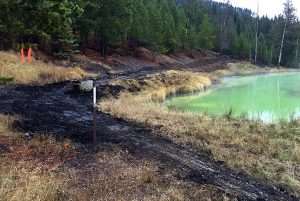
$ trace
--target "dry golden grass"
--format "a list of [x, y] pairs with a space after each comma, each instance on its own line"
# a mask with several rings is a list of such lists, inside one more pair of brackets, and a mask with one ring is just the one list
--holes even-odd
[[[60, 142], [51, 137], [45, 135], [26, 140], [21, 137], [22, 133], [17, 133], [12, 130], [14, 121], [20, 119], [14, 117], [0, 114], [0, 201], [17, 201], [22, 200], [26, 201], [37, 200], [43, 201], [74, 200], [153, 200], [229, 200], [225, 195], [212, 186], [206, 185], [202, 185], [176, 178], [176, 173], [171, 171], [161, 174], [159, 170], [160, 163], [151, 160], [143, 159], [115, 146], [110, 145], [103, 151], [103, 145], [101, 145], [101, 151], [94, 153], [88, 153], [83, 150], [79, 151], [75, 151], [77, 145], [67, 140]], [[73, 161], [72, 164], [76, 164], [75, 168], [65, 165], [65, 161]], [[4, 147], [8, 149], [3, 151]]]
[[213, 74], [220, 76], [242, 75], [264, 74], [267, 73], [273, 73], [288, 72], [292, 72], [296, 71], [296, 69], [284, 68], [281, 67], [280, 69], [268, 67], [264, 67], [264, 68], [258, 66], [247, 61], [243, 61], [239, 62], [233, 63], [228, 63], [227, 67], [229, 68], [225, 70], [218, 70]]
[[[12, 130], [13, 122], [19, 118], [0, 114], [0, 147], [8, 149], [2, 153], [0, 148], [0, 199], [4, 201], [12, 201], [25, 200], [23, 201], [39, 200], [50, 201], [63, 200], [68, 197], [65, 184], [66, 180], [48, 172], [42, 164], [41, 155], [46, 158], [51, 160], [51, 156], [56, 154], [41, 154], [41, 151], [54, 153], [58, 151], [59, 145], [54, 144], [54, 139], [52, 138], [35, 139], [31, 141], [22, 141], [20, 134], [15, 132]], [[34, 154], [38, 158], [33, 158]], [[23, 160], [27, 158], [27, 161]]]
[[63, 178], [59, 178], [55, 175], [50, 173], [40, 173], [36, 170], [32, 170], [27, 168], [28, 164], [20, 162], [14, 164], [8, 165], [0, 163], [0, 194], [1, 200], [6, 201], [17, 201], [21, 200], [28, 201], [34, 200], [49, 201], [65, 200], [68, 198], [67, 189], [63, 180]]
[[122, 93], [118, 99], [108, 99], [104, 100], [99, 103], [99, 108], [103, 111], [118, 117], [146, 124], [160, 129], [165, 136], [177, 143], [191, 145], [212, 156], [216, 159], [224, 161], [231, 167], [238, 170], [242, 170], [259, 179], [263, 178], [273, 183], [281, 184], [287, 187], [294, 193], [300, 194], [300, 159], [299, 155], [300, 143], [300, 122], [295, 121], [290, 123], [283, 122], [276, 124], [265, 124], [261, 122], [243, 119], [221, 118], [216, 118], [198, 114], [190, 113], [184, 113], [170, 110], [164, 105], [152, 101], [152, 91], [148, 94], [149, 89], [138, 94]]
[[[93, 164], [85, 166], [85, 170], [84, 175], [94, 175], [91, 177], [84, 177], [85, 179], [77, 182], [85, 186], [84, 190], [77, 192], [83, 200], [165, 200], [221, 200], [219, 201], [228, 199], [225, 195], [212, 186], [206, 185], [202, 185], [192, 182], [181, 180], [176, 177], [176, 173], [172, 171], [161, 173], [159, 169], [160, 164], [151, 160], [146, 160], [135, 156], [115, 146], [112, 146], [105, 151], [95, 155], [95, 161]], [[83, 173], [80, 171], [78, 172], [73, 172], [71, 177], [75, 178]], [[74, 178], [72, 185], [72, 186], [76, 186], [76, 180]]]
[[19, 84], [32, 84], [39, 85], [59, 82], [67, 80], [82, 79], [86, 77], [91, 77], [96, 75], [89, 73], [78, 67], [72, 68], [68, 68], [56, 66], [52, 64], [47, 64], [41, 61], [33, 60], [32, 63], [27, 63], [21, 64], [20, 59], [18, 55], [10, 52], [0, 52], [0, 77], [9, 78], [14, 78], [14, 83]]
[[125, 91], [130, 91], [138, 88], [138, 91], [142, 91], [143, 96], [147, 96], [150, 100], [159, 102], [164, 101], [167, 96], [169, 95], [181, 93], [184, 94], [188, 93], [192, 93], [203, 90], [208, 87], [212, 85], [212, 80], [217, 79], [213, 76], [208, 74], [202, 73], [193, 73], [185, 71], [179, 71], [172, 70], [159, 73], [151, 74], [137, 80], [131, 79], [123, 81], [118, 80], [111, 83], [112, 86], [121, 86], [125, 88]]
[[5, 137], [3, 136], [9, 137], [7, 136], [12, 136], [12, 129], [13, 123], [16, 119], [17, 121], [17, 117], [14, 117], [7, 115], [0, 114], [0, 137]]

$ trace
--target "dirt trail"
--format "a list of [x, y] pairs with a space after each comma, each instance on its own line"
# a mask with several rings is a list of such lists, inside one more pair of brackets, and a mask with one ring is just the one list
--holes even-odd
[[[251, 179], [244, 174], [233, 171], [221, 162], [213, 161], [206, 156], [189, 149], [177, 145], [163, 138], [158, 134], [154, 135], [154, 131], [142, 125], [138, 125], [101, 113], [97, 113], [97, 123], [98, 143], [110, 143], [117, 144], [133, 152], [139, 153], [143, 153], [160, 161], [164, 164], [168, 164], [177, 171], [180, 177], [194, 181], [203, 184], [212, 184], [229, 195], [236, 196], [241, 200], [300, 200], [285, 191], [276, 187]], [[91, 104], [92, 98], [90, 93], [83, 94], [75, 93], [70, 93], [66, 83], [38, 87], [22, 86], [1, 88], [0, 93], [0, 113], [19, 115], [25, 119], [22, 123], [16, 123], [15, 127], [29, 133], [49, 133], [53, 134], [59, 138], [70, 138], [77, 142], [86, 143], [90, 142], [91, 137], [92, 119], [92, 111]], [[104, 85], [110, 78], [98, 80], [98, 85]], [[122, 75], [126, 77], [138, 76], [136, 73]], [[148, 73], [142, 71], [138, 74]]]

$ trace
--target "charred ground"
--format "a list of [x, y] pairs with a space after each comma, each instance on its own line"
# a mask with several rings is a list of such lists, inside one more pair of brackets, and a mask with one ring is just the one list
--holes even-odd
[[[163, 176], [170, 172], [174, 172], [175, 177], [195, 186], [210, 185], [214, 190], [215, 194], [209, 196], [218, 200], [223, 195], [241, 200], [297, 200], [300, 199], [288, 193], [285, 189], [267, 184], [262, 181], [253, 180], [243, 173], [233, 171], [221, 162], [212, 160], [207, 156], [196, 151], [191, 147], [183, 147], [162, 137], [159, 130], [120, 119], [103, 113], [97, 112], [97, 147], [90, 147], [92, 128], [92, 100], [91, 93], [80, 93], [72, 91], [66, 82], [41, 86], [16, 86], [2, 87], [0, 94], [0, 113], [7, 115], [19, 115], [23, 120], [14, 122], [14, 128], [26, 134], [25, 138], [30, 138], [39, 133], [45, 133], [50, 134], [61, 140], [68, 138], [84, 147], [84, 153], [77, 157], [62, 162], [63, 166], [70, 166], [83, 171], [88, 166], [94, 170], [92, 176], [81, 173], [81, 177], [94, 178], [93, 174], [97, 174], [97, 167], [93, 166], [97, 154], [108, 151], [112, 146], [129, 153], [135, 163], [139, 162], [138, 158], [147, 161], [157, 161], [158, 169], [155, 173]], [[134, 68], [130, 68], [130, 63], [127, 58], [125, 64], [120, 64], [120, 58], [114, 58], [114, 69], [110, 70], [103, 68], [103, 63], [94, 64], [96, 60], [77, 60], [83, 65], [93, 71], [102, 66], [102, 71], [97, 80], [98, 90], [100, 98], [118, 94], [123, 88], [109, 86], [110, 81], [117, 79], [129, 79], [141, 77], [151, 73], [164, 71], [168, 69], [180, 69], [184, 68], [192, 71], [207, 72], [226, 69], [228, 61], [225, 57], [205, 57], [200, 57], [188, 63], [166, 64], [160, 64], [156, 61], [150, 65], [138, 65]], [[9, 149], [4, 143], [0, 143], [0, 154], [8, 153]]]

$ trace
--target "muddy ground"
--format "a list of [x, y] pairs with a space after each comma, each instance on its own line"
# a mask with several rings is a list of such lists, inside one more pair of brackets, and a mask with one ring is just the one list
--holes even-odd
[[[214, 186], [227, 195], [231, 197], [235, 197], [239, 200], [298, 200], [300, 199], [288, 193], [285, 189], [267, 184], [262, 181], [253, 180], [243, 173], [233, 171], [222, 162], [213, 160], [203, 154], [189, 148], [183, 147], [163, 138], [155, 128], [149, 128], [144, 125], [139, 125], [98, 112], [96, 120], [97, 122], [97, 148], [109, 144], [117, 145], [122, 149], [129, 151], [133, 155], [143, 158], [150, 158], [160, 162], [162, 174], [165, 168], [172, 169], [177, 172], [178, 177], [201, 184], [209, 184]], [[91, 144], [92, 128], [92, 93], [80, 93], [71, 91], [67, 83], [59, 83], [40, 87], [32, 86], [9, 86], [0, 88], [0, 112], [4, 114], [18, 115], [24, 119], [22, 122], [15, 122], [15, 128], [24, 132], [28, 137], [37, 133], [53, 134], [59, 139], [69, 138], [78, 143], [85, 144], [86, 148], [92, 150]], [[108, 91], [103, 92], [108, 82], [112, 79], [123, 79], [136, 78], [151, 73], [169, 69], [180, 69], [184, 67], [176, 65], [172, 68], [167, 66], [161, 67], [144, 66], [130, 71], [126, 70], [120, 73], [111, 74], [106, 72], [101, 74], [97, 81], [99, 98], [102, 96], [107, 95]], [[224, 59], [217, 61], [207, 59], [207, 63], [200, 64], [195, 62], [185, 67], [191, 70], [196, 71], [208, 72], [217, 69], [222, 69], [226, 68], [226, 62]], [[1, 151], [5, 153], [5, 145], [0, 145]], [[113, 89], [117, 91], [122, 89]]]

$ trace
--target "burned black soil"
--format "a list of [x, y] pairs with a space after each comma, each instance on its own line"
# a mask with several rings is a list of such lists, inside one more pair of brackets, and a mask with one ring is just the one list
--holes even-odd
[[[253, 180], [244, 174], [233, 171], [221, 162], [217, 162], [212, 160], [206, 156], [193, 150], [177, 145], [161, 137], [159, 133], [142, 125], [138, 125], [101, 113], [97, 113], [97, 142], [100, 147], [102, 143], [108, 143], [115, 144], [129, 151], [142, 157], [150, 157], [160, 161], [164, 166], [175, 169], [178, 173], [179, 177], [202, 184], [210, 184], [218, 188], [229, 195], [244, 200], [299, 200], [287, 192], [274, 186], [268, 185], [262, 182]], [[1, 113], [8, 114], [18, 115], [25, 119], [21, 122], [16, 122], [15, 128], [30, 134], [39, 133], [53, 134], [58, 138], [69, 138], [77, 142], [84, 143], [91, 143], [92, 123], [91, 93], [71, 93], [65, 83], [39, 87], [34, 87], [22, 86], [2, 88], [0, 94], [0, 99], [1, 103], [0, 108]]]
[[[261, 181], [253, 180], [243, 173], [236, 172], [227, 167], [223, 162], [214, 161], [207, 156], [192, 149], [174, 143], [166, 139], [154, 128], [149, 128], [144, 125], [139, 125], [98, 112], [96, 117], [97, 125], [97, 147], [106, 147], [103, 145], [112, 144], [118, 146], [134, 155], [153, 159], [160, 162], [162, 169], [166, 168], [172, 169], [178, 173], [178, 177], [186, 180], [193, 181], [200, 184], [208, 184], [214, 186], [224, 193], [231, 197], [235, 197], [240, 200], [299, 200], [299, 198], [292, 195], [282, 188], [273, 186]], [[78, 93], [70, 90], [68, 83], [59, 83], [40, 87], [32, 86], [13, 86], [0, 88], [0, 113], [5, 114], [18, 115], [24, 119], [20, 122], [15, 122], [15, 129], [22, 131], [28, 136], [38, 133], [51, 134], [55, 136], [59, 139], [69, 138], [76, 142], [84, 144], [89, 149], [92, 137], [92, 93]], [[108, 74], [104, 74], [97, 81], [99, 95], [107, 95], [108, 92], [102, 93], [106, 87], [108, 82], [112, 79], [123, 79], [140, 77], [149, 73], [165, 70], [161, 68], [150, 69], [147, 68], [134, 71], [112, 75]], [[0, 152], [5, 152], [6, 147], [0, 147]], [[220, 68], [225, 65], [220, 62]], [[201, 71], [198, 67], [195, 71]], [[123, 89], [113, 89], [118, 91]]]

